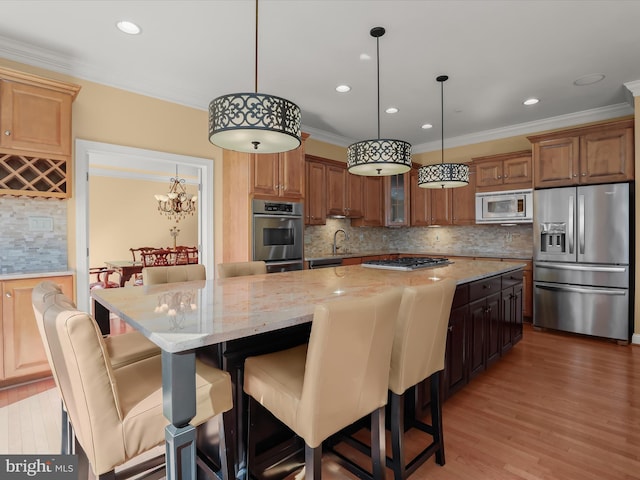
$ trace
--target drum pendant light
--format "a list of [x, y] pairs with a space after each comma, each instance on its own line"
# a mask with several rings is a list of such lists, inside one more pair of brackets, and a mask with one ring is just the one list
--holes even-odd
[[300, 130], [301, 115], [299, 107], [294, 103], [281, 97], [258, 93], [258, 0], [255, 1], [255, 93], [237, 93], [220, 96], [211, 101], [209, 107], [209, 139], [211, 143], [225, 149], [248, 153], [274, 153], [292, 150], [301, 145]]
[[419, 168], [418, 175], [418, 186], [424, 188], [451, 188], [465, 186], [469, 184], [469, 168], [467, 164], [451, 163], [444, 163], [444, 103], [443, 84], [449, 77], [445, 75], [436, 77], [436, 81], [440, 82], [441, 86], [441, 164], [426, 165]]
[[405, 173], [411, 169], [411, 145], [405, 141], [380, 138], [380, 95], [379, 38], [385, 34], [385, 29], [381, 27], [373, 27], [369, 34], [376, 39], [377, 53], [377, 100], [378, 138], [354, 143], [349, 146], [347, 152], [347, 159], [348, 171], [353, 174], [368, 176], [387, 176]]

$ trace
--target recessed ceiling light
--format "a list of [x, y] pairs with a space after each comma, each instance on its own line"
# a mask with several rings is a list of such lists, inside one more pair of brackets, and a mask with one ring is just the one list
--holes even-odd
[[426, 123], [421, 126], [422, 129], [428, 129], [433, 128], [433, 125], [429, 123]]
[[539, 101], [539, 99], [535, 98], [527, 98], [523, 103], [523, 104], [528, 106], [537, 104]]
[[394, 114], [398, 112], [399, 111], [398, 108], [394, 107], [390, 107], [385, 110], [387, 114]]
[[141, 33], [141, 28], [136, 24], [132, 22], [128, 21], [119, 21], [116, 25], [119, 30], [127, 34], [134, 35]]
[[590, 85], [598, 82], [604, 79], [606, 75], [599, 73], [592, 74], [588, 74], [578, 78], [572, 83], [577, 86], [581, 86]]
[[345, 93], [350, 91], [351, 89], [352, 88], [348, 85], [339, 85], [336, 87], [336, 91], [341, 93]]
[[369, 60], [371, 60], [371, 56], [365, 53], [361, 53], [359, 58], [364, 61]]

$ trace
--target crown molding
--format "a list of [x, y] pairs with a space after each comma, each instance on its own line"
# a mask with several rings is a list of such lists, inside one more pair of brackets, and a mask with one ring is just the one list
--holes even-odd
[[[626, 102], [600, 108], [592, 109], [540, 120], [518, 124], [507, 127], [489, 130], [445, 139], [446, 148], [457, 147], [516, 136], [536, 133], [588, 123], [607, 120], [634, 114], [634, 108]], [[414, 153], [425, 153], [442, 149], [440, 140], [412, 146]]]
[[310, 134], [313, 139], [339, 146], [347, 147], [356, 141], [352, 139], [336, 134], [328, 132], [312, 127], [301, 125], [301, 130]]

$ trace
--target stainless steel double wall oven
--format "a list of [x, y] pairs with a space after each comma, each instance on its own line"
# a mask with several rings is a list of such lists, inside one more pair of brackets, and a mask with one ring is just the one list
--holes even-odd
[[303, 212], [303, 203], [279, 202], [254, 199], [252, 203], [253, 213], [252, 217], [253, 225], [253, 260], [264, 260], [267, 265], [267, 269], [269, 273], [294, 270], [301, 270], [303, 266], [303, 237], [304, 233]]

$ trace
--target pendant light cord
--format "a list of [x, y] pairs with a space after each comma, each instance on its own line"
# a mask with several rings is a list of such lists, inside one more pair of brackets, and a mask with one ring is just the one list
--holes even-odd
[[443, 88], [444, 84], [444, 80], [443, 80], [439, 83], [441, 83], [441, 164], [445, 163], [444, 162], [444, 99]]
[[255, 74], [254, 93], [258, 93], [258, 0], [256, 0], [255, 3]]
[[379, 42], [379, 37], [376, 37], [377, 59], [377, 138], [380, 139], [380, 65]]

